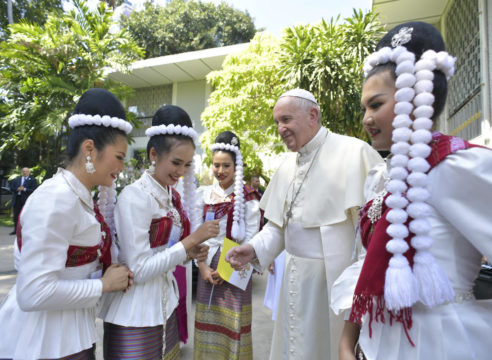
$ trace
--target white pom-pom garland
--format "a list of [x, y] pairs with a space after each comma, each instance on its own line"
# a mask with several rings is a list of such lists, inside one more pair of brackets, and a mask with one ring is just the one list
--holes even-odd
[[[434, 70], [440, 70], [449, 78], [454, 72], [455, 59], [445, 52], [426, 51], [416, 63], [415, 55], [402, 46], [397, 46], [393, 49], [386, 47], [369, 56], [364, 68], [366, 76], [375, 66], [391, 61], [396, 63], [395, 102], [393, 128], [391, 152], [393, 156], [389, 173], [390, 180], [386, 185], [386, 190], [391, 193], [386, 200], [386, 204], [390, 209], [386, 218], [390, 223], [386, 231], [392, 238], [387, 244], [387, 250], [393, 254], [386, 271], [384, 295], [387, 308], [391, 310], [398, 310], [411, 306], [420, 299], [426, 304], [430, 306], [452, 299], [453, 292], [449, 280], [428, 251], [432, 241], [428, 235], [431, 229], [427, 219], [431, 211], [430, 206], [425, 202], [430, 195], [427, 189], [428, 180], [427, 176], [430, 166], [426, 160], [431, 151], [429, 144], [432, 138], [431, 134], [434, 98], [433, 93]], [[411, 216], [410, 230], [419, 235], [412, 238], [412, 246], [416, 249], [414, 269], [412, 270], [403, 254], [409, 247], [403, 239], [408, 236], [408, 230], [405, 224], [407, 217], [402, 214]], [[416, 119], [412, 122], [410, 114]], [[406, 199], [402, 194], [406, 191]], [[410, 188], [406, 190], [408, 182]]]
[[426, 158], [418, 157], [414, 157], [409, 160], [408, 165], [408, 169], [413, 172], [418, 172], [425, 173], [430, 169], [430, 165], [429, 164], [425, 159]]
[[400, 208], [402, 209], [406, 207], [408, 203], [408, 200], [404, 197], [399, 194], [392, 194], [387, 197], [387, 198], [385, 203], [391, 208]]
[[234, 239], [241, 241], [245, 239], [245, 224], [244, 220], [245, 212], [244, 195], [243, 164], [242, 155], [238, 146], [224, 143], [215, 143], [210, 146], [212, 152], [220, 150], [224, 150], [234, 152], [236, 156], [235, 167], [234, 201], [233, 220], [233, 226], [232, 224], [231, 234]]
[[413, 125], [413, 129], [416, 130], [422, 129], [431, 130], [433, 123], [431, 119], [427, 118], [418, 118], [414, 120]]
[[198, 137], [197, 132], [191, 127], [184, 126], [178, 125], [171, 124], [167, 125], [162, 125], [152, 126], [148, 128], [145, 132], [146, 136], [150, 138], [150, 137], [158, 135], [182, 135], [187, 136], [191, 138], [195, 141]]
[[388, 221], [392, 223], [393, 224], [403, 224], [407, 221], [408, 217], [408, 215], [406, 211], [402, 209], [391, 209], [393, 210], [389, 212], [387, 216]]
[[404, 127], [399, 127], [401, 128], [395, 128], [392, 133], [392, 138], [393, 142], [408, 142], [412, 134], [412, 130], [408, 128]]
[[196, 197], [195, 171], [194, 159], [190, 167], [186, 173], [183, 178], [183, 208], [190, 221], [191, 232], [195, 231], [201, 223], [198, 213], [194, 211], [195, 207]]
[[393, 127], [395, 128], [399, 128], [404, 127], [408, 128], [411, 126], [412, 122], [412, 121], [408, 114], [398, 114], [400, 115], [396, 115], [392, 123]]
[[406, 182], [401, 180], [393, 179], [387, 184], [386, 190], [394, 194], [397, 193], [404, 193], [407, 189], [408, 188]]
[[416, 187], [426, 187], [428, 184], [428, 178], [426, 174], [425, 173], [417, 172], [413, 172], [407, 177], [407, 181], [411, 186]]
[[394, 97], [397, 102], [404, 101], [411, 102], [413, 98], [415, 95], [415, 91], [411, 88], [407, 88], [402, 88], [396, 91]]
[[115, 117], [111, 117], [107, 115], [99, 115], [79, 114], [75, 114], [70, 116], [68, 122], [70, 128], [75, 128], [81, 126], [88, 126], [92, 125], [110, 127], [116, 128], [121, 130], [128, 134], [132, 131], [132, 125], [127, 121], [120, 118]]
[[406, 167], [408, 162], [408, 156], [399, 154], [397, 154], [392, 157], [391, 156], [390, 162], [392, 167]]
[[430, 93], [426, 92], [425, 93], [421, 93], [415, 96], [414, 100], [414, 104], [416, 107], [424, 105], [428, 105], [432, 106], [432, 105], [434, 102], [434, 95]]
[[414, 110], [413, 114], [415, 118], [432, 118], [434, 111], [433, 107], [428, 105], [422, 105], [424, 106], [420, 106]]
[[[111, 187], [103, 186], [98, 186], [98, 198], [97, 203], [100, 213], [103, 215], [104, 219], [111, 231], [111, 235], [114, 242], [115, 236], [114, 209], [116, 201], [116, 182], [114, 181]], [[112, 259], [115, 261], [117, 259]]]
[[389, 252], [394, 253], [396, 252], [401, 253], [405, 253], [409, 248], [409, 246], [406, 241], [400, 239], [396, 240], [395, 239], [390, 241], [386, 244], [386, 248]]
[[407, 206], [406, 210], [409, 216], [415, 219], [420, 218], [425, 218], [431, 215], [431, 208], [428, 204], [424, 202], [420, 202], [416, 201], [417, 202], [412, 202]]
[[410, 146], [410, 144], [401, 142], [403, 143], [396, 143], [392, 144], [391, 149], [391, 153], [394, 154], [400, 154], [405, 155], [408, 153]]
[[430, 146], [424, 143], [417, 143], [412, 145], [411, 145], [409, 153], [410, 156], [413, 157], [422, 156], [420, 157], [426, 158], [430, 155], [431, 151], [432, 150]]
[[426, 188], [416, 187], [411, 187], [407, 192], [407, 197], [409, 201], [414, 202], [423, 202], [429, 199], [429, 193]]

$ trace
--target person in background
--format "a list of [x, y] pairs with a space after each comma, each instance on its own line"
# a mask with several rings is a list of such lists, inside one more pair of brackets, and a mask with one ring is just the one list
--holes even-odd
[[265, 226], [250, 242], [231, 249], [225, 259], [238, 269], [257, 258], [261, 269], [268, 267], [285, 248], [286, 254], [283, 281], [270, 355], [270, 359], [336, 359], [338, 355], [338, 343], [343, 324], [343, 318], [334, 316], [329, 309], [331, 284], [350, 263], [354, 249], [359, 207], [364, 204], [363, 185], [368, 171], [382, 160], [378, 153], [368, 144], [358, 139], [333, 133], [321, 125], [321, 113], [316, 100], [310, 92], [302, 89], [293, 89], [281, 95], [274, 107], [273, 116], [279, 134], [291, 152], [287, 154], [272, 178], [261, 200], [260, 204], [268, 221]]
[[250, 186], [257, 191], [258, 191], [262, 196], [264, 192], [260, 187], [260, 177], [257, 175], [252, 175], [250, 179]]
[[34, 177], [30, 176], [30, 170], [28, 167], [22, 168], [22, 176], [17, 177], [11, 181], [9, 188], [12, 193], [12, 202], [13, 214], [14, 228], [10, 235], [15, 235], [17, 227], [19, 215], [27, 199], [37, 187], [38, 185], [37, 181]]
[[[0, 306], [0, 321], [2, 328], [0, 339], [0, 358], [29, 360], [42, 359], [95, 359], [94, 346], [98, 337], [95, 320], [96, 307], [103, 293], [126, 291], [131, 285], [133, 276], [126, 266], [114, 264], [111, 256], [112, 238], [111, 221], [105, 223], [102, 213], [111, 218], [114, 199], [113, 181], [123, 169], [127, 146], [127, 135], [133, 127], [125, 119], [125, 110], [117, 97], [105, 89], [90, 89], [81, 96], [68, 122], [72, 129], [68, 137], [67, 151], [68, 163], [65, 169], [60, 168], [54, 177], [46, 181], [28, 198], [20, 217], [15, 252], [15, 265], [18, 272], [16, 283]], [[91, 191], [99, 184], [100, 207], [94, 205]]]
[[362, 93], [363, 125], [371, 137], [374, 149], [391, 151], [386, 165], [373, 169], [366, 185], [368, 201], [361, 211], [360, 227], [363, 245], [367, 250], [365, 257], [345, 271], [331, 290], [338, 301], [331, 306], [336, 312], [352, 307], [340, 342], [340, 359], [382, 359], [421, 360], [488, 359], [492, 353], [492, 344], [489, 337], [492, 320], [492, 302], [475, 300], [473, 289], [483, 255], [492, 257], [492, 221], [489, 213], [492, 200], [492, 150], [469, 143], [459, 138], [433, 131], [435, 120], [444, 108], [447, 91], [447, 80], [453, 75], [455, 59], [446, 52], [441, 33], [431, 25], [423, 22], [408, 22], [392, 28], [377, 45], [376, 52], [368, 57], [364, 68], [366, 75]]
[[[115, 222], [120, 250], [119, 259], [131, 269], [134, 275], [135, 285], [124, 293], [111, 294], [104, 299], [99, 316], [104, 320], [104, 359], [130, 359], [147, 360], [162, 359], [171, 360], [180, 358], [179, 336], [187, 330], [186, 309], [179, 306], [181, 288], [175, 277], [176, 266], [194, 258], [205, 260], [209, 247], [200, 244], [207, 239], [215, 237], [219, 231], [219, 220], [208, 221], [198, 226], [198, 220], [189, 217], [194, 209], [195, 193], [193, 159], [197, 135], [188, 114], [178, 106], [164, 105], [153, 116], [151, 127], [145, 131], [148, 138], [147, 155], [151, 164], [138, 180], [124, 188], [118, 197], [115, 213]], [[183, 201], [174, 188], [180, 177], [184, 177]]]

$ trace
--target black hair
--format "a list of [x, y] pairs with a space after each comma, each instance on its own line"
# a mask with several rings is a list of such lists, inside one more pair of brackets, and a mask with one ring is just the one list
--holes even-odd
[[[223, 131], [216, 137], [215, 142], [216, 143], [222, 143], [227, 144], [234, 145], [240, 148], [240, 143], [239, 139], [233, 132], [229, 131]], [[233, 151], [228, 150], [224, 149], [218, 149], [213, 152], [221, 151], [225, 152], [231, 155], [234, 165], [236, 162], [236, 153]]]
[[[167, 125], [179, 125], [191, 128], [193, 127], [192, 122], [188, 114], [180, 107], [173, 105], [163, 105], [157, 110], [152, 119], [152, 126]], [[154, 148], [158, 156], [169, 153], [174, 147], [184, 142], [190, 142], [195, 149], [195, 145], [193, 140], [190, 136], [176, 134], [164, 134], [152, 136], [149, 140], [147, 146], [147, 155], [150, 159], [150, 152], [151, 148]]]
[[[111, 117], [115, 117], [126, 120], [126, 115], [124, 107], [116, 96], [109, 91], [101, 88], [94, 88], [86, 91], [80, 98], [72, 114], [98, 115], [102, 116], [106, 115]], [[71, 162], [79, 153], [81, 143], [87, 139], [93, 140], [95, 147], [99, 152], [103, 150], [106, 145], [110, 144], [114, 144], [118, 136], [123, 136], [127, 139], [127, 134], [121, 129], [110, 127], [94, 125], [78, 126], [71, 130], [68, 140], [66, 151], [68, 161]]]
[[[417, 62], [423, 53], [428, 50], [433, 50], [437, 52], [441, 51], [445, 51], [445, 45], [442, 37], [438, 30], [433, 26], [424, 22], [415, 21], [398, 25], [389, 31], [379, 42], [376, 47], [376, 50], [386, 47], [392, 47], [392, 38], [403, 28], [412, 28], [411, 37], [409, 41], [403, 45], [407, 50], [415, 54]], [[433, 89], [432, 93], [435, 99], [433, 104], [434, 112], [432, 119], [437, 118], [444, 108], [446, 100], [448, 88], [446, 77], [444, 73], [439, 70], [434, 71]], [[366, 76], [366, 80], [375, 74], [389, 70], [394, 79], [396, 79], [395, 70], [397, 66], [393, 63], [385, 63], [374, 67]]]

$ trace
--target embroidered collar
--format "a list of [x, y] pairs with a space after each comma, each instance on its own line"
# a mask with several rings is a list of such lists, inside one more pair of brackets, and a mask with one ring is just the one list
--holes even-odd
[[314, 137], [305, 145], [299, 150], [299, 153], [301, 157], [303, 157], [311, 154], [323, 144], [327, 133], [329, 133], [327, 129], [323, 127], [321, 127]]
[[[234, 191], [235, 184], [234, 183], [226, 189], [222, 189], [218, 183], [214, 183], [211, 189], [211, 192], [209, 198], [210, 201], [215, 202], [214, 199], [218, 198], [222, 199], [219, 201], [223, 202], [226, 201], [226, 200]], [[216, 196], [213, 195], [215, 194]]]
[[62, 176], [66, 182], [73, 191], [90, 210], [90, 211], [94, 213], [94, 204], [91, 193], [80, 181], [73, 173], [68, 170], [59, 167], [56, 176]]
[[174, 208], [172, 201], [172, 190], [170, 186], [164, 187], [156, 180], [146, 171], [145, 171], [141, 178], [142, 180], [142, 184], [145, 190], [149, 192], [164, 209], [170, 209]]

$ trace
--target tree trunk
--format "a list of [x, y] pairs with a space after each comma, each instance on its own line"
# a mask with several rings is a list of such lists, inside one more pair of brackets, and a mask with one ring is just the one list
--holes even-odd
[[7, 4], [8, 20], [9, 24], [12, 24], [13, 22], [13, 17], [12, 4], [12, 0], [7, 0]]

